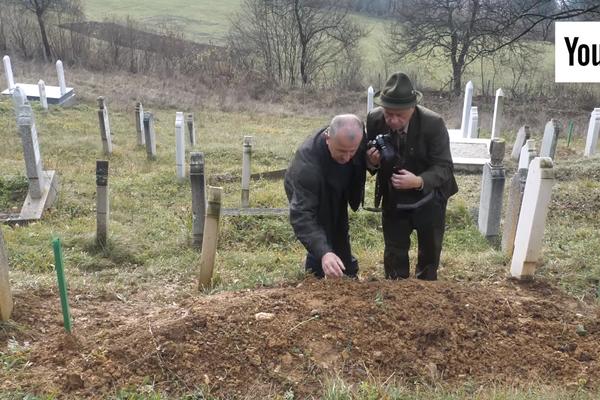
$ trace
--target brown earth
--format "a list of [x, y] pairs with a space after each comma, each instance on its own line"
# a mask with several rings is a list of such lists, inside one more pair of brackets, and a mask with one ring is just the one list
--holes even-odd
[[[457, 384], [468, 380], [516, 385], [538, 383], [597, 389], [600, 385], [600, 308], [578, 302], [544, 283], [498, 282], [494, 285], [460, 284], [451, 282], [391, 281], [340, 281], [307, 279], [297, 286], [192, 296], [173, 304], [153, 304], [146, 299], [124, 299], [117, 296], [71, 293], [71, 309], [74, 319], [73, 336], [64, 333], [56, 292], [16, 292], [13, 322], [0, 325], [0, 356], [10, 355], [16, 342], [29, 363], [0, 370], [0, 391], [21, 391], [37, 393], [63, 393], [71, 398], [100, 397], [115, 393], [117, 388], [152, 384], [154, 389], [174, 395], [202, 389], [216, 396], [261, 398], [290, 389], [299, 397], [320, 394], [327, 377], [337, 376], [350, 383], [368, 380]], [[272, 319], [256, 319], [256, 313], [273, 313]]]

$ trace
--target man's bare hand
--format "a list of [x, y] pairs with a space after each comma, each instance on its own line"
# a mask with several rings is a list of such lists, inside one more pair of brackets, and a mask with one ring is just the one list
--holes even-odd
[[396, 189], [419, 189], [422, 185], [422, 178], [413, 174], [413, 173], [407, 170], [404, 169], [392, 174], [391, 180], [392, 186]]
[[332, 252], [328, 252], [323, 256], [321, 261], [322, 263], [322, 268], [325, 276], [338, 278], [343, 276], [343, 272], [345, 268], [342, 261], [336, 254]]
[[374, 147], [371, 148], [367, 150], [367, 155], [368, 161], [370, 165], [376, 168], [379, 167], [380, 163], [380, 152]]

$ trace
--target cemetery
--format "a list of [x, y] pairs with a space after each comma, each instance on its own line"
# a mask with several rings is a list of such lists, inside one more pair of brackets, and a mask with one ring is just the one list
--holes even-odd
[[[7, 80], [9, 93], [0, 99], [1, 182], [20, 176], [24, 198], [0, 198], [0, 393], [45, 398], [322, 398], [335, 385], [365, 398], [403, 398], [402, 394], [441, 388], [467, 397], [496, 387], [523, 388], [548, 399], [583, 392], [594, 398], [600, 388], [600, 269], [598, 223], [600, 215], [600, 160], [597, 156], [600, 109], [572, 111], [570, 129], [564, 116], [541, 110], [539, 119], [524, 121], [499, 88], [489, 103], [474, 96], [474, 84], [468, 81], [462, 97], [444, 109], [460, 193], [450, 199], [439, 282], [384, 280], [381, 214], [365, 210], [373, 204], [374, 180], [368, 179], [363, 209], [351, 214], [350, 228], [353, 250], [360, 262], [360, 279], [316, 279], [303, 273], [304, 250], [290, 227], [282, 176], [298, 145], [313, 131], [326, 124], [337, 109], [302, 104], [272, 111], [261, 108], [232, 111], [215, 105], [162, 107], [158, 98], [113, 98], [100, 87], [65, 104], [50, 102]], [[363, 118], [372, 107], [373, 86], [343, 106]]]

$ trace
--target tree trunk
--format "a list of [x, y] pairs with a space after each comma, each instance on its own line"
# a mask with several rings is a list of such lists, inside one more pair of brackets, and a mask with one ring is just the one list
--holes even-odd
[[461, 93], [462, 87], [462, 70], [461, 66], [457, 63], [453, 63], [453, 94], [458, 97]]
[[36, 12], [38, 22], [40, 29], [40, 31], [44, 48], [44, 54], [46, 61], [51, 61], [52, 59], [51, 51], [50, 46], [46, 32], [45, 25], [43, 19], [43, 14], [39, 12]]

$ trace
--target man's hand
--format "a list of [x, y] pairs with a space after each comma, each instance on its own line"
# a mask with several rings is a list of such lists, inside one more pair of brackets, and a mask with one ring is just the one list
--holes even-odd
[[380, 152], [374, 147], [373, 147], [367, 150], [367, 159], [371, 167], [378, 168], [380, 164]]
[[394, 174], [393, 172], [391, 179], [392, 186], [396, 189], [418, 189], [422, 187], [423, 181], [421, 177], [415, 175], [411, 172], [407, 170], [403, 169]]
[[335, 277], [335, 278], [343, 276], [343, 272], [345, 268], [342, 261], [336, 254], [332, 252], [328, 252], [323, 256], [321, 260], [323, 272], [324, 272], [325, 276], [330, 277]]

